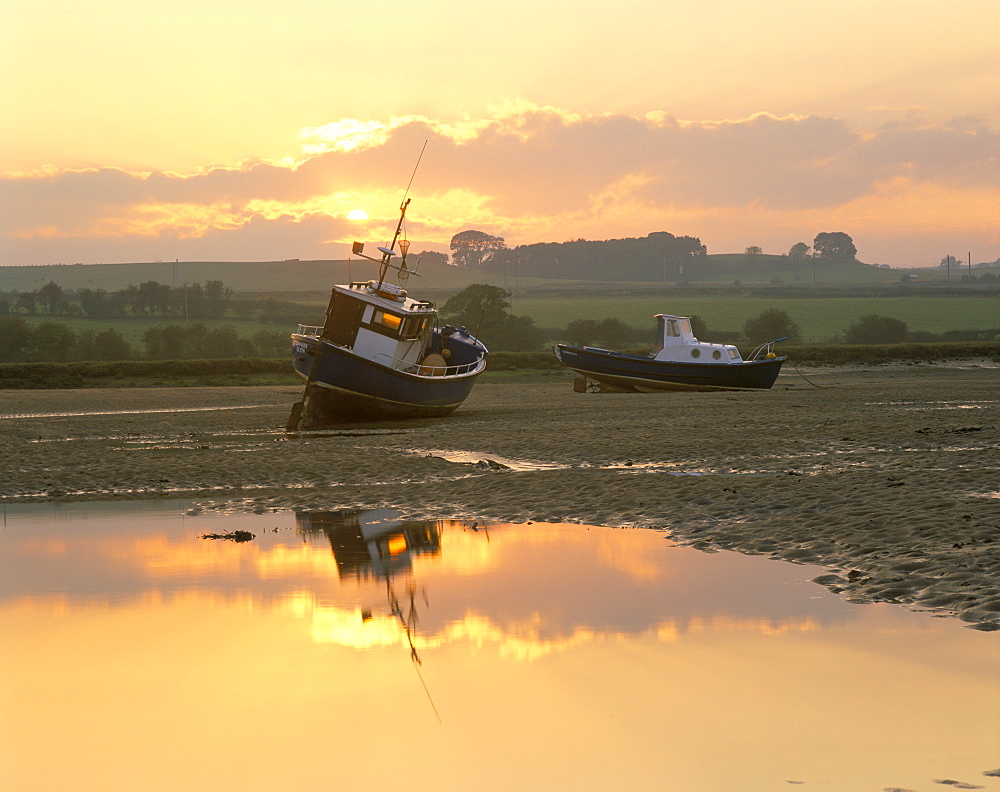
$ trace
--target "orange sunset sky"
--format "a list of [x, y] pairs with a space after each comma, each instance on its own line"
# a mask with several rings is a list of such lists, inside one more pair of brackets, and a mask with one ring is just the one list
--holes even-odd
[[379, 241], [389, 236], [424, 140], [428, 145], [413, 181], [407, 228], [414, 250], [447, 250], [452, 235], [471, 228], [504, 237], [508, 245], [641, 236], [657, 230], [699, 237], [711, 253], [741, 252], [750, 244], [778, 254], [827, 230], [851, 234], [861, 260], [900, 267], [937, 265], [948, 254], [979, 262], [1000, 259], [1000, 7], [995, 0], [618, 0], [511, 0], [493, 5], [454, 0], [340, 2], [223, 0], [138, 4], [121, 0], [0, 0], [0, 264], [347, 258], [352, 238]]

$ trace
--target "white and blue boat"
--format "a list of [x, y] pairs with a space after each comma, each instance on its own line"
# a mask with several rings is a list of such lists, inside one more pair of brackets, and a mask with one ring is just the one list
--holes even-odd
[[559, 344], [552, 348], [563, 365], [590, 380], [614, 390], [648, 392], [675, 390], [703, 391], [718, 390], [768, 389], [774, 384], [785, 358], [774, 353], [773, 345], [788, 338], [775, 339], [759, 346], [745, 359], [734, 345], [703, 342], [694, 337], [689, 317], [658, 314], [657, 347], [647, 355], [630, 354], [594, 347]]
[[[463, 327], [439, 326], [437, 310], [432, 302], [411, 298], [406, 289], [385, 280], [391, 270], [401, 282], [418, 273], [408, 268], [406, 257], [409, 241], [400, 237], [409, 198], [400, 206], [400, 218], [391, 244], [379, 248], [381, 259], [364, 255], [364, 243], [354, 242], [353, 253], [380, 264], [378, 279], [333, 286], [323, 326], [300, 325], [291, 337], [294, 370], [306, 385], [302, 401], [294, 406], [287, 425], [288, 430], [352, 421], [443, 416], [458, 408], [470, 393], [478, 375], [486, 368], [487, 348]], [[400, 264], [393, 263], [398, 241]]]

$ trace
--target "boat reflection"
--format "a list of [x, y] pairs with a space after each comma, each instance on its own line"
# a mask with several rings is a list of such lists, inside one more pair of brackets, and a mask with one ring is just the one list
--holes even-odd
[[323, 511], [295, 511], [297, 531], [307, 537], [322, 533], [329, 541], [340, 578], [369, 579], [389, 579], [398, 574], [411, 572], [414, 557], [425, 555], [439, 555], [441, 551], [441, 523], [427, 521], [401, 520], [390, 510], [348, 511], [335, 512]]
[[[439, 722], [441, 717], [420, 668], [422, 664], [415, 639], [419, 620], [416, 583], [413, 574], [414, 557], [439, 555], [441, 551], [441, 524], [436, 522], [398, 519], [395, 512], [384, 510], [335, 512], [295, 511], [297, 530], [305, 537], [321, 534], [328, 540], [335, 560], [339, 578], [366, 581], [373, 579], [384, 581], [386, 600], [390, 614], [399, 622], [405, 636], [410, 656], [427, 699]], [[405, 578], [405, 598], [401, 600], [393, 583], [397, 577]], [[373, 615], [372, 608], [362, 608], [361, 621], [369, 621]], [[426, 603], [426, 590], [421, 590], [421, 595]]]

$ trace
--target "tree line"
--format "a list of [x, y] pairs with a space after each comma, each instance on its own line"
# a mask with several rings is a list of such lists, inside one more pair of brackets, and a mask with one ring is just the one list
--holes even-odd
[[[536, 243], [507, 248], [504, 238], [469, 229], [455, 235], [450, 244], [453, 265], [471, 267], [516, 278], [523, 276], [586, 280], [642, 281], [651, 282], [699, 280], [751, 266], [764, 251], [758, 246], [748, 246], [742, 261], [735, 263], [709, 258], [706, 247], [697, 237], [676, 236], [668, 232], [652, 232], [645, 237], [594, 241], [581, 239], [560, 243]], [[815, 259], [823, 263], [856, 262], [857, 250], [852, 238], [844, 232], [821, 232], [814, 238], [812, 248], [804, 242], [794, 244], [786, 256], [794, 261]]]
[[151, 280], [117, 290], [93, 289], [65, 290], [53, 281], [35, 290], [0, 292], [0, 315], [41, 315], [114, 319], [161, 317], [189, 320], [221, 319], [254, 320], [265, 323], [295, 323], [302, 321], [306, 307], [294, 302], [269, 298], [255, 299], [235, 297], [234, 291], [219, 280], [209, 280], [202, 283], [188, 283], [176, 288]]
[[[130, 344], [115, 328], [74, 330], [65, 324], [50, 319], [33, 326], [19, 314], [0, 314], [0, 362], [51, 362], [139, 360], [187, 360], [242, 357], [281, 358], [289, 354], [288, 332], [262, 329], [245, 338], [232, 326], [209, 328], [202, 322], [175, 323], [147, 328], [137, 344]], [[539, 328], [531, 317], [515, 315], [511, 308], [511, 292], [496, 286], [474, 283], [446, 301], [440, 310], [440, 322], [464, 327], [482, 339], [493, 352], [537, 352], [554, 338], [580, 345], [593, 345], [614, 349], [640, 349], [652, 346], [654, 328], [635, 328], [614, 317], [572, 320], [565, 328]], [[850, 323], [835, 341], [850, 344], [887, 344], [912, 342], [996, 340], [1000, 331], [951, 331], [940, 334], [910, 331], [904, 321], [871, 313]], [[785, 310], [769, 309], [747, 319], [741, 329], [709, 328], [701, 317], [691, 316], [695, 335], [708, 341], [754, 345], [786, 336], [791, 341], [801, 341], [801, 329]], [[298, 308], [294, 322], [300, 320], [303, 308]]]
[[64, 323], [46, 320], [33, 326], [22, 317], [15, 315], [0, 315], [0, 362], [42, 362], [147, 360], [184, 360], [247, 357], [271, 358], [288, 356], [289, 350], [289, 333], [260, 329], [248, 337], [241, 336], [233, 326], [210, 328], [199, 322], [151, 327], [145, 331], [138, 345], [131, 344], [113, 327], [102, 330], [87, 329], [76, 331]]

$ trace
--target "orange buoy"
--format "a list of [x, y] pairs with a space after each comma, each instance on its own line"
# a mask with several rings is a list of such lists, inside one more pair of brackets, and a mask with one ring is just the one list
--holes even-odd
[[426, 376], [443, 376], [446, 372], [447, 361], [442, 355], [435, 353], [431, 353], [424, 358], [421, 362], [419, 373]]

